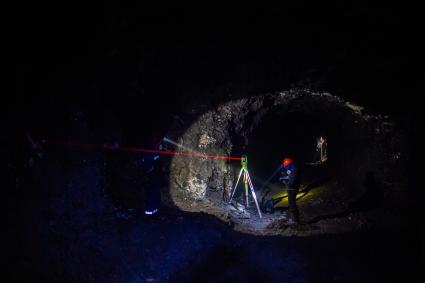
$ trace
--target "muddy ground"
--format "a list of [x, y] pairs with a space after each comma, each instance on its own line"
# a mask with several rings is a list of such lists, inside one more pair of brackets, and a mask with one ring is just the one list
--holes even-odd
[[[45, 166], [40, 168], [43, 179], [30, 175], [27, 183], [19, 186], [19, 201], [10, 213], [14, 213], [14, 222], [9, 224], [9, 247], [12, 251], [9, 261], [8, 282], [236, 282], [375, 282], [379, 281], [398, 282], [420, 282], [421, 266], [420, 233], [413, 217], [401, 227], [386, 228], [364, 225], [354, 232], [312, 236], [271, 236], [256, 236], [235, 231], [231, 223], [223, 222], [214, 216], [203, 213], [191, 213], [165, 207], [153, 218], [144, 217], [141, 210], [125, 210], [113, 208], [101, 187], [101, 172], [96, 165], [103, 159], [102, 154], [88, 152], [84, 150], [72, 150], [65, 156], [47, 152]], [[294, 231], [304, 234], [306, 228], [294, 226]]]
[[214, 217], [200, 213], [185, 213], [167, 210], [153, 219], [147, 219], [139, 215], [126, 220], [114, 218], [112, 214], [104, 217], [108, 219], [80, 230], [71, 222], [52, 229], [52, 224], [38, 220], [33, 224], [24, 242], [28, 252], [16, 254], [12, 259], [17, 261], [17, 268], [10, 273], [9, 282], [188, 282], [375, 282], [379, 281], [394, 282], [423, 282], [419, 279], [421, 274], [420, 251], [416, 249], [419, 238], [406, 238], [406, 233], [411, 234], [412, 230], [365, 230], [354, 233], [311, 237], [266, 237], [252, 236], [236, 232]]

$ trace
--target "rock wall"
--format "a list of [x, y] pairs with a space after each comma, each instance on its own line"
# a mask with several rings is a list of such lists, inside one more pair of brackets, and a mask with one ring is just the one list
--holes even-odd
[[[337, 120], [348, 129], [346, 133], [351, 143], [347, 145], [346, 157], [349, 161], [339, 170], [345, 174], [344, 178], [346, 187], [351, 187], [352, 197], [363, 194], [360, 188], [362, 180], [357, 176], [363, 176], [369, 170], [377, 171], [381, 179], [387, 178], [385, 168], [396, 150], [393, 146], [394, 142], [388, 140], [392, 125], [389, 117], [366, 114], [364, 108], [345, 101], [328, 93], [319, 93], [301, 89], [293, 89], [288, 91], [230, 101], [200, 115], [178, 138], [177, 142], [195, 152], [213, 155], [229, 155], [234, 154], [235, 148], [243, 150], [248, 144], [249, 138], [253, 131], [261, 122], [262, 118], [270, 112], [277, 109], [282, 112], [295, 111], [306, 113], [317, 111], [333, 112]], [[172, 158], [170, 166], [170, 181], [169, 192], [173, 203], [183, 210], [197, 212], [201, 211], [213, 214], [224, 220], [233, 219], [240, 215], [240, 211], [235, 215], [235, 210], [225, 202], [235, 182], [235, 176], [240, 168], [240, 164], [222, 159], [190, 158], [177, 157]], [[250, 225], [250, 222], [242, 225]]]

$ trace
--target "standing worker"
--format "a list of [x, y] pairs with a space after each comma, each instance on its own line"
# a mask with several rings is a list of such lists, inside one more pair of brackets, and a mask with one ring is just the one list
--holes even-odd
[[313, 159], [313, 162], [309, 165], [318, 165], [322, 164], [326, 162], [328, 158], [327, 155], [327, 140], [321, 136], [320, 137], [316, 139], [316, 147]]
[[299, 223], [299, 216], [298, 209], [296, 203], [296, 198], [300, 185], [299, 171], [297, 167], [291, 158], [285, 158], [282, 165], [282, 170], [280, 180], [287, 186], [288, 190], [288, 200], [290, 216], [289, 224], [295, 224]]
[[[142, 164], [144, 176], [145, 206], [145, 215], [153, 215], [157, 213], [160, 205], [160, 197], [161, 175], [161, 168], [160, 155], [157, 153], [145, 153], [142, 160]], [[161, 139], [154, 135], [151, 139], [151, 143], [152, 149], [157, 150], [162, 150], [163, 146], [161, 142]]]

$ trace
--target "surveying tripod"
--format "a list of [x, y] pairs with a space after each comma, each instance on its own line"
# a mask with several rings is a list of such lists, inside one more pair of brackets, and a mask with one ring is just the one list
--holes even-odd
[[243, 181], [245, 190], [246, 206], [247, 207], [249, 206], [249, 202], [248, 197], [249, 197], [248, 190], [248, 186], [250, 190], [255, 203], [260, 218], [262, 218], [262, 216], [258, 203], [256, 195], [247, 167], [247, 163], [248, 163], [246, 155], [243, 155], [241, 161], [241, 165], [242, 167], [239, 173], [238, 178], [230, 198], [229, 203], [232, 199], [236, 190], [241, 177], [242, 175], [243, 177]]

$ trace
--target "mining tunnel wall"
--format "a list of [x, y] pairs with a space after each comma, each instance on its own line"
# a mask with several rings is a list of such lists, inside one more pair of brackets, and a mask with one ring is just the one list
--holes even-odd
[[[253, 173], [253, 181], [260, 189], [262, 183], [285, 156], [290, 155], [301, 165], [308, 163], [314, 152], [315, 138], [321, 135], [327, 137], [329, 145], [329, 160], [326, 165], [326, 169], [318, 170], [305, 165], [304, 173], [305, 182], [313, 182], [315, 178], [328, 177], [332, 182], [333, 192], [328, 194], [324, 201], [334, 202], [335, 212], [345, 210], [350, 202], [361, 197], [365, 192], [364, 182], [367, 174], [380, 182], [385, 182], [391, 175], [391, 170], [400, 157], [400, 137], [394, 134], [390, 117], [368, 113], [363, 107], [352, 104], [328, 93], [313, 92], [308, 90], [293, 89], [288, 91], [230, 101], [202, 114], [188, 128], [174, 128], [170, 134], [179, 144], [196, 152], [221, 155], [239, 156], [246, 153], [249, 157], [250, 169]], [[170, 196], [171, 203], [186, 211], [210, 213], [224, 220], [236, 223], [239, 229], [257, 233], [280, 233], [275, 228], [270, 229], [270, 222], [263, 225], [252, 224], [256, 221], [251, 216], [251, 221], [241, 220], [225, 200], [234, 186], [240, 163], [235, 161], [199, 158], [183, 158], [176, 156], [170, 161], [169, 184], [166, 194]], [[324, 229], [320, 230], [324, 233], [331, 232]], [[261, 190], [256, 194], [261, 196]]]

